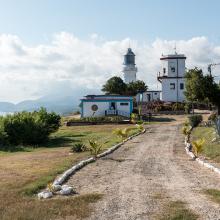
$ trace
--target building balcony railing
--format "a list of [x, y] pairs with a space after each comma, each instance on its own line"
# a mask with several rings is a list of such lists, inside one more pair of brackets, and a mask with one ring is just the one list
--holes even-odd
[[128, 118], [130, 118], [130, 113], [124, 111], [118, 110], [106, 110], [105, 113], [106, 116], [111, 115], [118, 116], [122, 116]]
[[186, 78], [182, 75], [177, 75], [171, 76], [173, 75], [167, 75], [169, 74], [165, 73], [158, 72], [157, 76], [157, 80], [160, 82], [162, 82], [162, 79], [166, 78], [173, 79], [179, 79]]

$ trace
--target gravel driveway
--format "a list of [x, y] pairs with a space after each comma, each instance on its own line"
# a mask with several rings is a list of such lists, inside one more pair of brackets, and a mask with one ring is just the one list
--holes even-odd
[[95, 211], [89, 219], [100, 220], [110, 219], [114, 220], [121, 219], [125, 220], [144, 219], [154, 219], [154, 216], [161, 213], [164, 205], [171, 201], [180, 200], [187, 203], [188, 208], [191, 209], [200, 216], [200, 219], [208, 219], [215, 220], [220, 219], [220, 205], [211, 201], [207, 196], [201, 192], [205, 189], [220, 189], [220, 177], [216, 174], [198, 164], [190, 159], [185, 153], [183, 141], [183, 137], [180, 132], [180, 125], [177, 123], [169, 123], [167, 124], [157, 124], [149, 126], [146, 133], [135, 138], [125, 144], [112, 154], [84, 168], [73, 176], [68, 183], [74, 186], [79, 194], [84, 194], [96, 192], [104, 195], [102, 200], [95, 204]]

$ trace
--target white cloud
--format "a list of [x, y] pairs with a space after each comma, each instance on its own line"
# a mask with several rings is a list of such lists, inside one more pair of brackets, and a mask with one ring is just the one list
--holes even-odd
[[119, 41], [108, 41], [96, 34], [92, 34], [88, 40], [83, 40], [78, 38], [71, 33], [62, 32], [53, 36], [52, 40], [50, 44], [37, 45], [33, 47], [27, 46], [19, 37], [10, 35], [0, 35], [0, 101], [12, 101], [16, 102], [26, 99], [32, 99], [51, 94], [66, 94], [73, 90], [75, 91], [80, 90], [82, 92], [88, 88], [93, 89], [101, 88], [102, 85], [107, 79], [116, 74], [122, 76], [121, 72], [123, 60], [123, 54], [125, 53], [130, 42], [136, 55], [136, 63], [139, 70], [138, 78], [144, 80], [151, 89], [157, 87], [156, 75], [160, 68], [160, 57], [162, 53], [165, 54], [173, 52], [173, 48], [176, 42], [178, 52], [183, 53], [187, 56], [187, 67], [192, 67], [196, 66], [205, 68], [209, 62], [218, 62], [220, 59], [220, 46], [215, 46], [205, 37], [198, 37], [185, 41], [168, 41], [160, 39], [156, 39], [152, 44], [144, 43], [140, 43], [127, 38]]

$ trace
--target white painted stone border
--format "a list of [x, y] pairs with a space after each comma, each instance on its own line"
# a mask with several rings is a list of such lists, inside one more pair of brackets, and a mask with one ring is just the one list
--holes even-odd
[[[56, 179], [53, 183], [54, 187], [56, 185], [61, 185], [72, 175], [77, 171], [81, 169], [87, 165], [88, 164], [96, 161], [97, 160], [93, 157], [89, 157], [91, 158], [84, 160], [80, 161], [80, 162], [64, 172], [61, 176]], [[115, 145], [104, 152], [98, 155], [97, 154], [97, 159], [98, 159], [107, 155], [113, 152], [126, 142], [137, 136], [146, 132], [146, 129], [144, 129], [144, 130], [133, 135], [129, 137], [122, 142]]]
[[[100, 154], [99, 155], [98, 154], [96, 159], [93, 157], [91, 157], [85, 160], [80, 161], [79, 163], [73, 166], [69, 169], [67, 170], [57, 178], [54, 181], [52, 185], [54, 188], [58, 188], [58, 186], [60, 186], [71, 176], [79, 170], [86, 166], [87, 165], [91, 163], [97, 161], [95, 160], [103, 157], [107, 155], [112, 153], [126, 142], [137, 136], [146, 132], [146, 129], [144, 129], [144, 130], [133, 135], [124, 140], [123, 141], [123, 142], [117, 144]], [[41, 196], [41, 195], [48, 192], [49, 191], [44, 191], [38, 194], [39, 199], [40, 198], [45, 198]], [[48, 197], [49, 198], [52, 196]]]
[[201, 165], [219, 174], [220, 176], [220, 169], [205, 161], [199, 158], [195, 158], [197, 157], [192, 153], [194, 152], [189, 151], [189, 149], [191, 145], [191, 143], [187, 142], [185, 137], [185, 146], [186, 146], [185, 148], [186, 152], [190, 157], [194, 159]]

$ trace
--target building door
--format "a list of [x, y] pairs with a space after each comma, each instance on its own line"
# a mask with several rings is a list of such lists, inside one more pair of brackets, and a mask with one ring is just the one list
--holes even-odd
[[147, 94], [147, 101], [150, 102], [151, 100], [151, 94]]
[[116, 102], [110, 102], [110, 110], [116, 110]]

